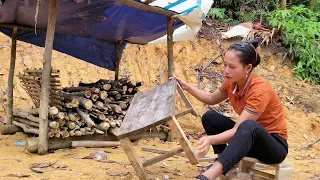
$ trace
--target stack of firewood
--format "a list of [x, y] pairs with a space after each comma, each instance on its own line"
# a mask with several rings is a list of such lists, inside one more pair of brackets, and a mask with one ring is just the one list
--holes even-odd
[[[48, 137], [61, 137], [80, 136], [98, 134], [102, 134], [107, 135], [108, 133], [116, 135], [132, 99], [134, 95], [138, 91], [138, 87], [141, 86], [141, 82], [137, 83], [127, 80], [129, 79], [111, 80], [104, 80], [102, 79], [94, 83], [79, 83], [79, 87], [66, 87], [58, 91], [53, 91], [54, 93], [59, 95], [60, 103], [57, 105], [50, 107], [48, 117], [49, 115], [49, 128]], [[23, 129], [27, 133], [39, 134], [39, 113], [38, 109], [32, 109], [30, 110], [18, 110], [13, 113], [13, 123]]]

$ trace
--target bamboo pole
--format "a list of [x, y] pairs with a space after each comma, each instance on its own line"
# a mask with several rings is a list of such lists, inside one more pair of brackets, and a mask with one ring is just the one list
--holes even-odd
[[43, 80], [41, 84], [40, 107], [39, 115], [40, 119], [39, 118], [40, 123], [39, 132], [39, 140], [38, 153], [41, 154], [46, 154], [48, 151], [48, 113], [49, 103], [50, 85], [51, 65], [52, 53], [54, 37], [56, 20], [58, 4], [58, 0], [50, 0], [48, 23], [47, 29], [45, 46], [44, 61], [45, 61], [43, 66], [42, 79]]
[[116, 60], [115, 75], [115, 80], [118, 80], [119, 79], [119, 75], [120, 61], [121, 60], [120, 55], [120, 47], [121, 43], [118, 41], [114, 44], [116, 44]]
[[16, 50], [17, 32], [18, 29], [16, 25], [13, 30], [12, 36], [11, 53], [10, 66], [8, 78], [8, 86], [7, 101], [8, 99], [7, 115], [6, 124], [8, 125], [12, 125], [12, 121], [13, 105], [13, 83], [14, 73], [16, 58]]
[[173, 68], [174, 70], [173, 65], [173, 40], [172, 36], [173, 32], [173, 22], [174, 18], [170, 17], [167, 17], [167, 51], [168, 55], [167, 53], [168, 61], [168, 78], [173, 77]]
[[117, 0], [117, 1], [132, 7], [142, 10], [152, 12], [166, 16], [171, 16], [176, 14], [176, 13], [157, 7], [150, 6], [142, 3], [137, 2], [133, 0]]

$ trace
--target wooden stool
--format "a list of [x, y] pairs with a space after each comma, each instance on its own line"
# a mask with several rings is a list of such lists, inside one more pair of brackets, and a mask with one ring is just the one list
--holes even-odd
[[[175, 79], [172, 79], [167, 82], [156, 87], [136, 94], [133, 99], [117, 135], [121, 146], [124, 150], [128, 158], [136, 172], [140, 180], [147, 180], [148, 178], [147, 174], [144, 169], [146, 167], [185, 151], [185, 153], [191, 164], [198, 164], [199, 162], [190, 144], [176, 118], [180, 117], [186, 114], [190, 113], [196, 116], [195, 112], [189, 101], [178, 84]], [[171, 130], [178, 139], [181, 146], [180, 148], [173, 150], [144, 162], [143, 163], [137, 155], [128, 137], [135, 134], [145, 131], [166, 122], [169, 124]], [[175, 99], [176, 95], [176, 89], [186, 105], [188, 109], [175, 115], [174, 111]]]
[[[251, 173], [250, 172], [259, 177], [261, 177], [261, 179], [265, 179], [282, 180], [292, 180], [293, 164], [288, 162], [283, 161], [282, 163], [276, 164], [265, 164], [254, 158], [246, 157], [244, 157], [240, 162], [239, 172], [247, 173]], [[261, 167], [269, 169], [275, 170], [275, 175], [264, 172], [261, 171], [257, 169], [257, 167]]]

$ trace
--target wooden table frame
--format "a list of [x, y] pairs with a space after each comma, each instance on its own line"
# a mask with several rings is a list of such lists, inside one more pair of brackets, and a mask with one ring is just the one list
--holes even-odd
[[[192, 106], [190, 102], [186, 96], [178, 83], [175, 84], [174, 92], [178, 91], [179, 94], [186, 106], [187, 110], [171, 116], [167, 118], [165, 118], [165, 122], [167, 122], [174, 133], [176, 138], [177, 138], [181, 147], [168, 152], [146, 161], [142, 162], [138, 156], [128, 136], [126, 137], [122, 136], [120, 140], [120, 145], [124, 150], [127, 156], [138, 176], [142, 180], [148, 180], [148, 176], [144, 168], [151, 165], [178, 154], [184, 152], [189, 160], [191, 164], [198, 164], [199, 160], [196, 156], [191, 146], [191, 145], [184, 132], [177, 120], [180, 117], [189, 113], [193, 114], [193, 115], [197, 116], [197, 115]], [[173, 79], [172, 82], [177, 80]], [[154, 124], [155, 127], [158, 124]]]

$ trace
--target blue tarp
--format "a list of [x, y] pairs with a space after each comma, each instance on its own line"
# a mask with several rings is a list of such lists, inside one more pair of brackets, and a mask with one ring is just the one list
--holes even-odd
[[[161, 37], [167, 33], [167, 17], [154, 13], [141, 10], [119, 3], [114, 0], [92, 0], [89, 5], [86, 0], [82, 3], [78, 3], [73, 0], [60, 0], [58, 10], [54, 43], [54, 49], [80, 59], [110, 70], [115, 70], [116, 55], [115, 50], [115, 43], [109, 41], [122, 40], [134, 43], [147, 43]], [[35, 27], [35, 17], [37, 0], [30, 0], [27, 5], [24, 0], [7, 0], [0, 8], [0, 23], [15, 24], [32, 27]], [[45, 41], [45, 33], [37, 32], [28, 32], [18, 30], [18, 40], [30, 43], [39, 46], [44, 47]], [[37, 28], [46, 30], [48, 17], [49, 0], [41, 0], [37, 22]], [[0, 28], [0, 31], [11, 37], [12, 29]], [[173, 27], [175, 29], [185, 24], [179, 20], [175, 20]], [[124, 42], [121, 46], [121, 53], [125, 46]]]

